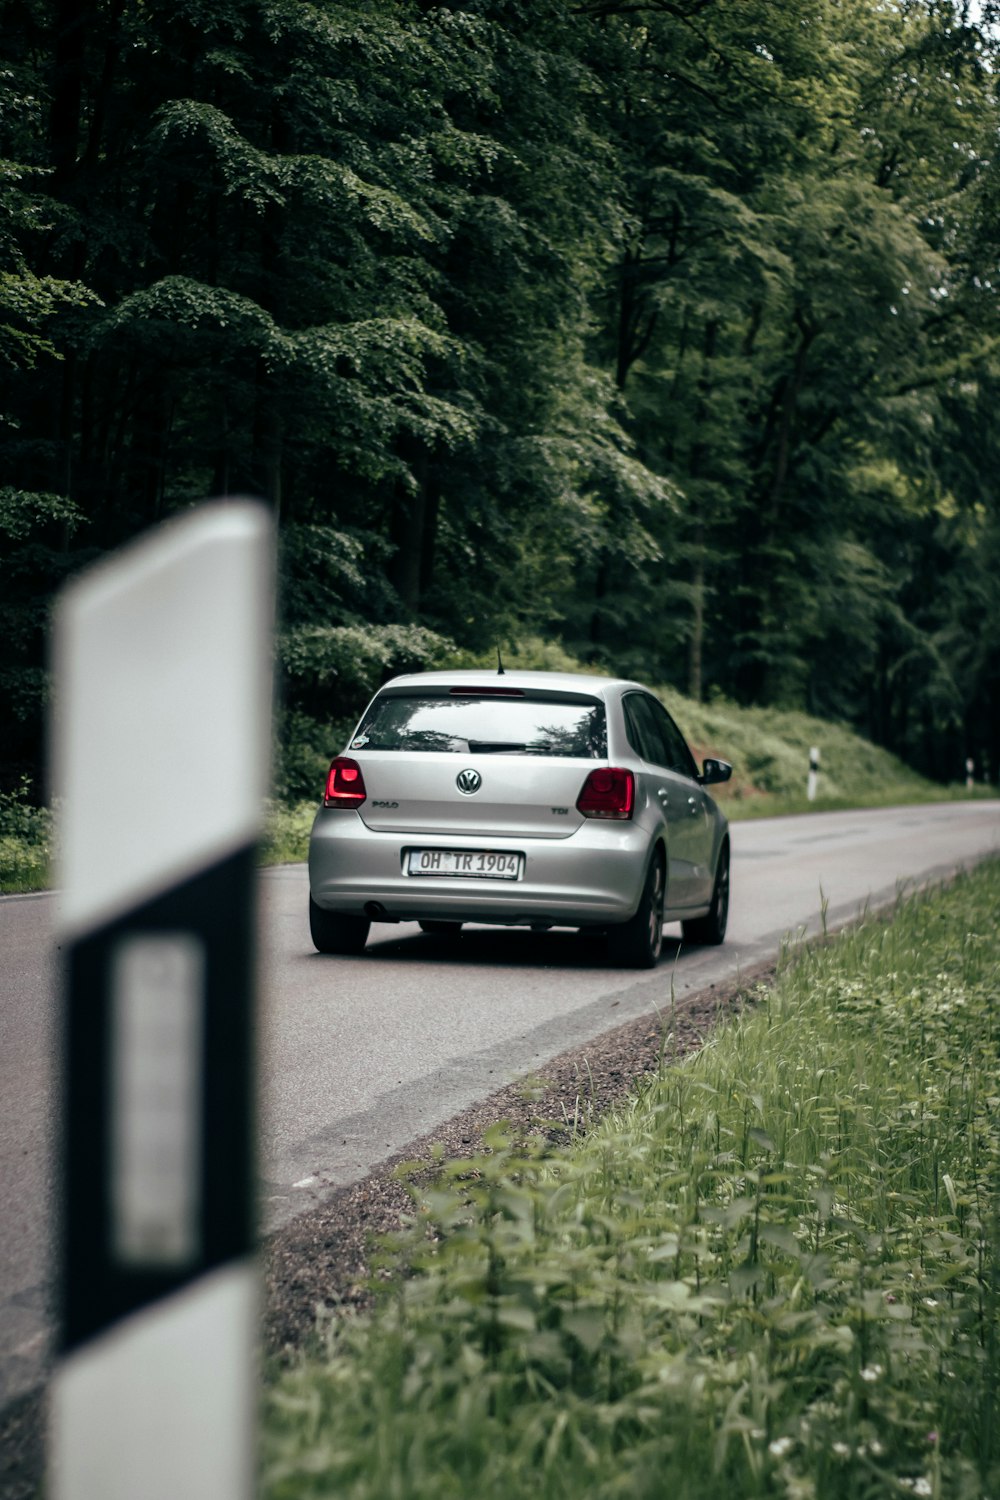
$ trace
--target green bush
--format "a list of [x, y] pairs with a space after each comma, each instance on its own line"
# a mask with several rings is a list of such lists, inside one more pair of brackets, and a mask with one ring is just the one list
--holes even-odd
[[276, 717], [273, 792], [277, 801], [292, 804], [304, 799], [318, 799], [331, 758], [342, 751], [352, 728], [376, 689], [391, 676], [430, 669], [453, 662], [455, 649], [451, 640], [422, 627], [406, 625], [337, 626], [303, 625], [281, 631], [276, 647], [284, 707]]
[[42, 888], [47, 883], [52, 862], [52, 818], [49, 809], [33, 805], [29, 781], [25, 777], [16, 792], [0, 793], [0, 892], [21, 892]]
[[273, 796], [277, 802], [291, 806], [303, 800], [315, 802], [321, 797], [330, 761], [341, 752], [356, 722], [357, 715], [324, 724], [299, 710], [279, 715], [276, 722], [273, 785]]
[[[548, 671], [600, 675], [610, 670], [598, 665], [582, 663], [567, 652], [560, 641], [534, 636], [515, 642], [499, 642], [500, 656], [505, 669], [528, 671]], [[497, 666], [497, 647], [479, 653], [455, 652], [441, 664], [446, 667], [490, 669]]]
[[388, 678], [402, 673], [427, 670], [449, 659], [455, 650], [452, 641], [423, 627], [408, 625], [356, 625], [342, 626], [302, 625], [280, 631], [277, 641], [277, 656], [287, 707], [328, 723], [357, 718], [374, 691]]

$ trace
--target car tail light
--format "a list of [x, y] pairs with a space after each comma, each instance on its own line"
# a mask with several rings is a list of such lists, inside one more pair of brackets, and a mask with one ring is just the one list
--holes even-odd
[[577, 801], [577, 808], [584, 816], [603, 819], [626, 820], [631, 819], [634, 805], [634, 775], [630, 770], [611, 767], [604, 767], [593, 770], [588, 776]]
[[353, 759], [338, 756], [331, 764], [327, 778], [324, 801], [325, 807], [358, 808], [366, 799], [366, 790], [361, 768]]

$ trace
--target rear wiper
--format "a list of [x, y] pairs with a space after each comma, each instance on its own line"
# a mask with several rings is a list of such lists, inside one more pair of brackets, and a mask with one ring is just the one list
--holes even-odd
[[527, 748], [525, 742], [482, 741], [469, 739], [468, 744], [470, 753], [489, 753], [510, 751], [523, 753]]

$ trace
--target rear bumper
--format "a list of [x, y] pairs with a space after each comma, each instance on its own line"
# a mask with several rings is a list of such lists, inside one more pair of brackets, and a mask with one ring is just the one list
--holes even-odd
[[[565, 840], [491, 836], [485, 838], [375, 832], [366, 827], [356, 812], [320, 808], [310, 839], [309, 868], [311, 896], [321, 908], [338, 913], [373, 916], [374, 920], [452, 920], [519, 925], [538, 923], [573, 926], [623, 922], [633, 915], [640, 901], [652, 842], [649, 831], [637, 822], [617, 824], [590, 820]], [[405, 873], [405, 852], [413, 848], [517, 851], [525, 856], [522, 878], [516, 881], [469, 878], [412, 876]]]

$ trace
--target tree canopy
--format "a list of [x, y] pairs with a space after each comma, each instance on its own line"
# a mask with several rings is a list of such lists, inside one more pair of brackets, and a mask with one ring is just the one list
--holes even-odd
[[537, 635], [584, 659], [703, 696], [798, 707], [846, 721], [942, 779], [958, 775], [967, 754], [995, 775], [1000, 761], [1000, 440], [993, 414], [1000, 387], [1000, 180], [995, 17], [950, 0], [294, 0], [5, 0], [0, 18], [0, 581], [7, 627], [0, 642], [1, 777], [6, 783], [39, 766], [47, 609], [59, 582], [90, 559], [209, 495], [261, 494], [280, 518], [282, 673], [289, 735], [317, 743], [387, 673]]

